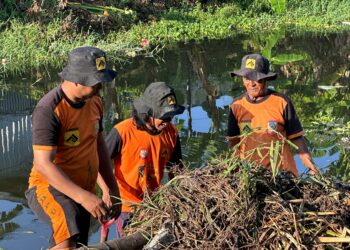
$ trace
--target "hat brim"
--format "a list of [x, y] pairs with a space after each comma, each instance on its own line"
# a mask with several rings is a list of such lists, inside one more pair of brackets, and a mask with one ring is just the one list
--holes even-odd
[[236, 70], [232, 72], [230, 72], [231, 77], [238, 76], [244, 77], [250, 80], [258, 81], [263, 80], [274, 80], [277, 78], [277, 74], [273, 72], [270, 72], [266, 74], [253, 70], [247, 69], [239, 69], [241, 70]]
[[101, 71], [89, 72], [70, 72], [66, 67], [58, 74], [61, 78], [61, 79], [84, 85], [85, 86], [93, 86], [99, 83], [112, 81], [117, 75], [117, 72], [109, 68], [107, 68]]
[[[151, 116], [154, 117], [152, 106], [151, 108], [151, 105], [153, 104], [150, 103], [141, 96], [141, 97], [134, 100], [133, 105], [137, 112], [137, 113], [142, 114], [146, 114]], [[185, 108], [184, 106], [180, 105], [175, 105], [172, 109], [165, 112], [159, 115], [161, 116], [157, 117], [154, 118], [156, 118], [160, 119], [169, 117], [173, 117], [176, 115], [182, 114], [184, 112]]]
[[170, 117], [171, 118], [175, 116], [183, 113], [185, 109], [185, 107], [181, 105], [176, 105], [172, 111], [169, 111], [163, 114], [158, 118], [161, 119], [165, 119]]

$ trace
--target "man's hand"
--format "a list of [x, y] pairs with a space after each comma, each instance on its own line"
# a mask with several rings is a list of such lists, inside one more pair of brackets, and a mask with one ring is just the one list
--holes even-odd
[[99, 197], [94, 194], [87, 191], [86, 191], [81, 198], [81, 201], [79, 201], [80, 204], [96, 219], [97, 219], [101, 220], [107, 213], [107, 209], [103, 201]]
[[291, 140], [297, 147], [297, 152], [303, 164], [310, 169], [310, 172], [308, 172], [312, 175], [317, 174], [318, 172], [317, 168], [315, 166], [310, 153], [306, 144], [305, 140], [303, 136], [301, 136], [297, 138]]
[[109, 193], [110, 192], [103, 192], [102, 199], [107, 208], [110, 209], [112, 206], [112, 202], [111, 197]]
[[308, 166], [310, 170], [309, 174], [310, 173], [312, 175], [318, 174], [319, 171], [313, 166], [315, 165], [310, 165], [312, 166]]
[[118, 218], [121, 212], [121, 208], [122, 204], [120, 197], [119, 191], [118, 189], [116, 190], [111, 192], [110, 196], [110, 200], [112, 205], [109, 211], [109, 217], [110, 219], [114, 219]]
[[102, 199], [108, 210], [108, 213], [104, 216], [103, 221], [116, 218], [118, 217], [121, 211], [121, 202], [120, 198], [119, 189], [114, 187], [114, 191], [111, 191], [108, 187], [103, 180], [103, 179], [99, 173], [98, 177], [98, 181], [97, 181], [102, 191]]
[[104, 192], [102, 198], [102, 199], [108, 210], [107, 214], [105, 216], [104, 220], [109, 219], [116, 219], [119, 215], [121, 211], [121, 203], [119, 195], [119, 191], [116, 195], [109, 194], [108, 192]]

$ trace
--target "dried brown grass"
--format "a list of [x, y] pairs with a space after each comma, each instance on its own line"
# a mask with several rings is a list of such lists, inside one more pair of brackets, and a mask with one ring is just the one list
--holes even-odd
[[137, 230], [141, 230], [155, 236], [166, 221], [170, 221], [172, 225], [171, 233], [174, 237], [171, 241], [164, 245], [163, 249], [324, 249], [328, 246], [334, 249], [344, 249], [348, 243], [322, 243], [322, 237], [345, 237], [349, 239], [347, 231], [350, 221], [350, 212], [348, 204], [350, 197], [347, 187], [339, 183], [335, 184], [331, 179], [322, 175], [318, 176], [296, 179], [290, 173], [282, 172], [273, 179], [271, 172], [260, 166], [224, 157], [202, 169], [182, 172], [151, 196], [146, 195], [143, 203], [135, 207], [135, 211], [132, 222], [126, 230], [131, 233]]

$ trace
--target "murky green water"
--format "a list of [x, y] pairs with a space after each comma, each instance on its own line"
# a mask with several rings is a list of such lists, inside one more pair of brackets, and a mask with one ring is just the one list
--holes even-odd
[[[349, 163], [350, 140], [348, 130], [344, 130], [344, 126], [350, 119], [350, 33], [320, 35], [281, 31], [276, 33], [253, 37], [241, 36], [231, 39], [178, 45], [163, 51], [161, 55], [135, 58], [132, 63], [117, 67], [119, 75], [115, 85], [105, 86], [103, 96], [105, 104], [105, 126], [107, 132], [116, 120], [125, 118], [129, 115], [132, 99], [140, 94], [147, 84], [154, 81], [166, 81], [176, 89], [179, 101], [187, 107], [185, 113], [175, 118], [180, 130], [184, 159], [193, 167], [200, 167], [212, 156], [226, 150], [225, 137], [226, 133], [228, 108], [234, 97], [243, 92], [241, 79], [232, 79], [227, 72], [239, 68], [243, 54], [257, 52], [263, 53], [273, 62], [272, 69], [279, 74], [279, 79], [269, 85], [277, 90], [286, 93], [292, 99], [306, 131], [310, 149], [317, 165], [325, 171], [329, 170], [334, 176], [348, 180], [350, 168]], [[30, 115], [35, 101], [59, 82], [55, 72], [40, 71], [29, 73], [26, 79], [6, 79], [6, 86], [2, 80], [0, 95], [0, 204], [2, 213], [0, 220], [0, 249], [37, 249], [46, 248], [50, 233], [47, 226], [37, 220], [34, 214], [26, 207], [23, 193], [27, 185], [27, 177], [31, 164], [31, 128]], [[93, 225], [90, 242], [95, 242], [99, 239], [98, 225]], [[305, 170], [297, 157], [298, 171]], [[35, 81], [43, 76], [40, 82]]]

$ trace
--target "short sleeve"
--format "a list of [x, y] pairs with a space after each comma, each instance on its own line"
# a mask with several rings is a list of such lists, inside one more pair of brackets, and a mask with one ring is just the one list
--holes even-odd
[[47, 146], [55, 148], [58, 144], [59, 133], [60, 123], [59, 119], [56, 115], [53, 110], [48, 107], [39, 106], [34, 109], [32, 116], [32, 133], [33, 149], [40, 149], [41, 146]]
[[228, 119], [228, 123], [227, 136], [230, 137], [236, 136], [240, 134], [240, 131], [237, 120], [233, 113], [232, 108], [229, 109]]
[[122, 146], [122, 140], [120, 135], [117, 129], [114, 127], [109, 133], [106, 138], [106, 143], [109, 154], [111, 159], [115, 158], [116, 156], [120, 154]]
[[177, 136], [176, 143], [176, 144], [167, 165], [171, 165], [169, 166], [176, 165], [181, 165], [182, 155], [181, 149], [181, 145], [179, 136]]
[[290, 99], [286, 97], [287, 103], [284, 109], [283, 115], [285, 122], [285, 128], [288, 139], [292, 139], [300, 136], [303, 135], [304, 132], [298, 117], [296, 113], [295, 109]]

